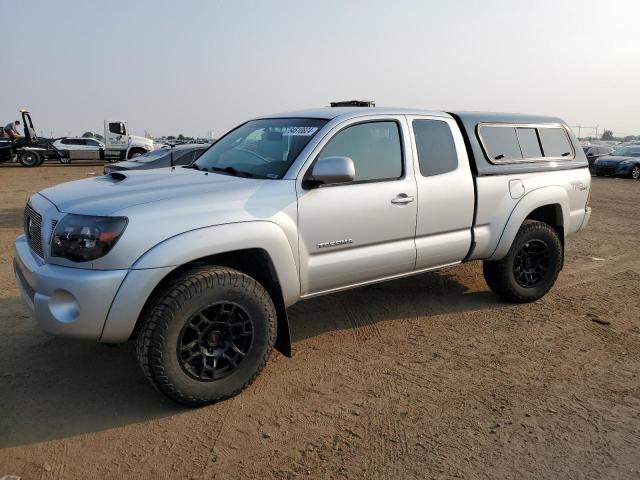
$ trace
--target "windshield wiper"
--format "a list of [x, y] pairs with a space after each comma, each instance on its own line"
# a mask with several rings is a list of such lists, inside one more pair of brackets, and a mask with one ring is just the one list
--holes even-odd
[[194, 164], [187, 165], [182, 167], [185, 168], [190, 169], [194, 169], [199, 171], [201, 170], [200, 168], [197, 164], [193, 163]]
[[255, 176], [251, 173], [235, 169], [235, 168], [231, 166], [228, 166], [223, 168], [221, 167], [210, 167], [210, 171], [223, 172], [233, 176], [244, 176], [250, 178], [254, 177]]

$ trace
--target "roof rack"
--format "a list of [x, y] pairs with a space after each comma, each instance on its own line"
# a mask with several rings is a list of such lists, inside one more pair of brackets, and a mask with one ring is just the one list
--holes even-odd
[[371, 100], [348, 100], [346, 101], [342, 101], [330, 102], [330, 107], [375, 107], [375, 101]]

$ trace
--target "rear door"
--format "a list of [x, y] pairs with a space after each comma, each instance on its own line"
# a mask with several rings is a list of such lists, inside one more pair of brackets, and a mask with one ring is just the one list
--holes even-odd
[[80, 139], [77, 138], [73, 139], [66, 139], [66, 144], [69, 151], [69, 159], [85, 159], [87, 156], [86, 148], [87, 150], [85, 139]]
[[471, 246], [475, 196], [474, 186], [465, 145], [461, 134], [454, 120], [443, 117], [409, 116], [416, 182], [418, 190], [417, 203], [416, 247], [417, 253], [416, 266], [417, 270], [437, 267], [458, 262], [464, 259]]
[[[351, 120], [334, 128], [318, 146], [303, 169], [297, 181], [301, 287], [302, 295], [316, 294], [411, 272], [415, 266], [416, 189], [405, 117], [401, 116], [376, 116]], [[307, 189], [302, 186], [302, 179], [312, 168], [314, 161], [325, 156], [347, 156], [354, 161], [356, 181]]]

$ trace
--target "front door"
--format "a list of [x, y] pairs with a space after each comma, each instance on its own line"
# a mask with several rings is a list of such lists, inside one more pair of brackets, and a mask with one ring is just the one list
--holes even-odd
[[319, 146], [313, 160], [329, 156], [346, 156], [353, 160], [355, 167], [355, 181], [345, 184], [325, 185], [309, 189], [303, 188], [301, 181], [314, 164], [310, 161], [302, 171], [297, 183], [299, 228], [301, 292], [303, 296], [320, 293], [407, 273], [414, 269], [416, 253], [414, 239], [416, 224], [416, 185], [413, 176], [413, 167], [406, 154], [410, 149], [404, 116], [354, 122], [336, 127]]
[[107, 150], [126, 150], [128, 143], [125, 124], [121, 121], [105, 121], [105, 142]]

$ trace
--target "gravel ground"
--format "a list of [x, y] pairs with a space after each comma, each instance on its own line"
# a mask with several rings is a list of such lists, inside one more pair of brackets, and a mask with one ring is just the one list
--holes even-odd
[[299, 303], [290, 310], [295, 354], [291, 360], [276, 353], [256, 382], [236, 398], [204, 408], [188, 409], [175, 406], [154, 391], [139, 372], [131, 344], [109, 348], [95, 343], [54, 338], [41, 333], [19, 296], [11, 265], [13, 239], [20, 233], [23, 206], [29, 195], [44, 187], [102, 171], [102, 165], [49, 165], [32, 170], [10, 165], [0, 166], [0, 427], [0, 477], [10, 473], [26, 479], [217, 478], [458, 478], [579, 479], [640, 478], [640, 258], [638, 254], [640, 181], [594, 178], [591, 204], [594, 211], [589, 228], [568, 239], [566, 265], [555, 288], [544, 299], [529, 305], [509, 305], [498, 300], [483, 283], [480, 262]]

